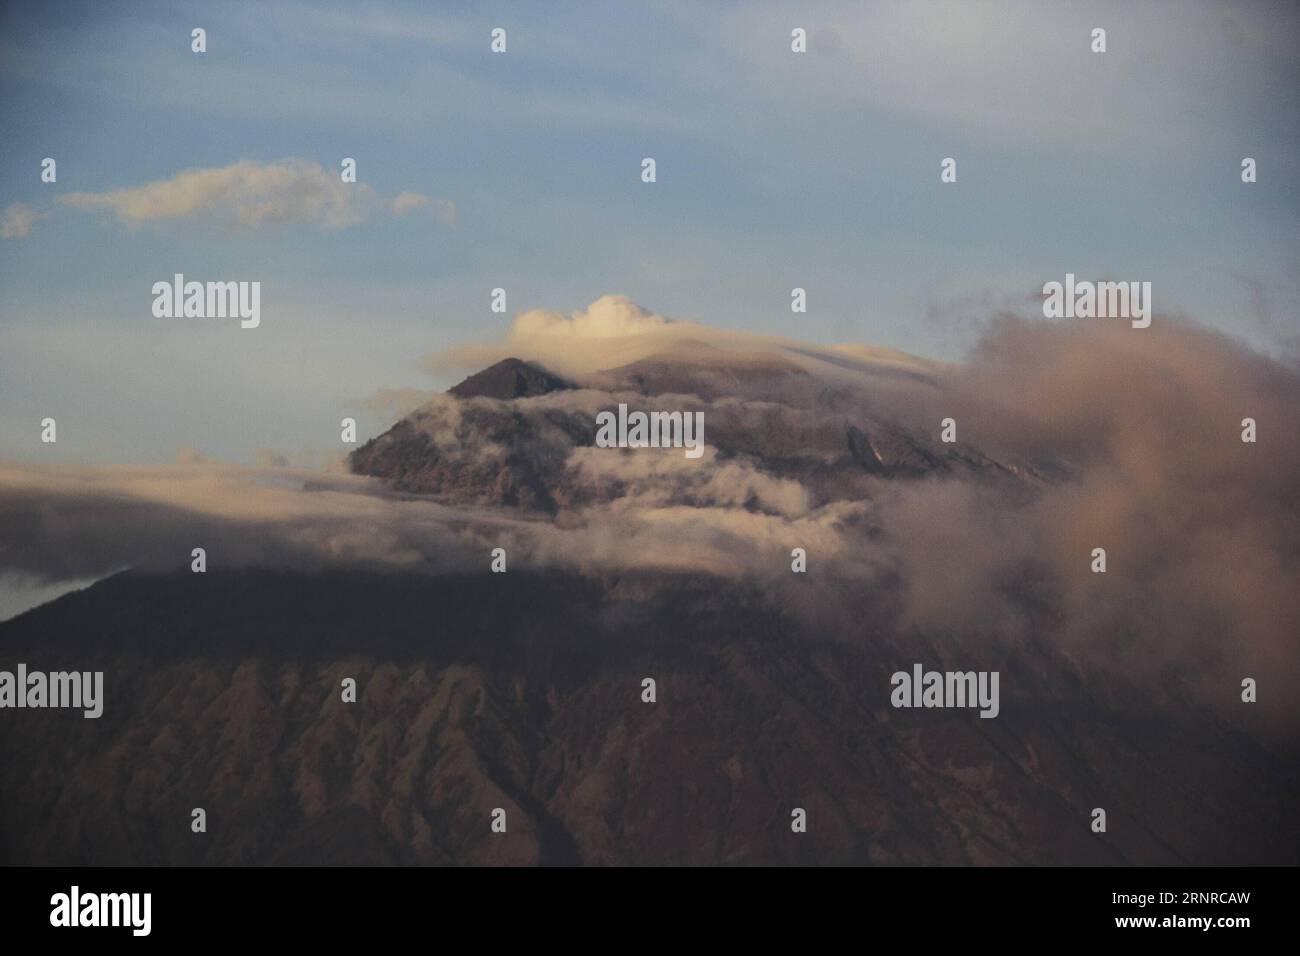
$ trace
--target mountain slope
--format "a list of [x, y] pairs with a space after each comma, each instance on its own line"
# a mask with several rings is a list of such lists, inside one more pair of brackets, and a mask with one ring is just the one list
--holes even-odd
[[[886, 595], [864, 599], [859, 628], [831, 639], [786, 614], [753, 588], [703, 578], [594, 579], [555, 574], [451, 575], [250, 572], [163, 576], [123, 574], [0, 625], [0, 653], [35, 668], [104, 669], [107, 689], [104, 717], [91, 721], [65, 711], [7, 711], [0, 722], [2, 851], [5, 863], [990, 863], [1296, 863], [1295, 758], [1226, 728], [1160, 685], [1092, 684], [1045, 645], [1004, 652], [915, 643], [891, 631]], [[897, 711], [888, 706], [889, 672], [918, 659], [933, 667], [998, 667], [1003, 673], [1003, 711], [994, 721], [970, 711]], [[1108, 834], [1087, 829], [1093, 806], [1109, 809]], [[207, 809], [208, 833], [190, 833], [190, 809]], [[808, 833], [790, 832], [792, 808], [808, 810]], [[358, 703], [340, 701], [340, 680], [357, 679]], [[490, 813], [507, 809], [508, 833], [490, 833]], [[644, 677], [657, 680], [657, 702], [640, 699]]]
[[812, 506], [871, 498], [870, 479], [912, 479], [947, 475], [981, 481], [1039, 482], [1043, 476], [1035, 465], [985, 454], [980, 448], [941, 442], [938, 430], [875, 410], [872, 397], [844, 387], [830, 388], [787, 359], [711, 356], [717, 363], [653, 357], [595, 375], [579, 390], [537, 368], [511, 358], [479, 373], [415, 411], [352, 453], [348, 462], [353, 473], [383, 478], [400, 491], [434, 496], [448, 503], [499, 506], [552, 515], [575, 504], [612, 501], [625, 496], [629, 488], [623, 480], [592, 481], [596, 461], [578, 452], [595, 447], [595, 414], [625, 404], [632, 410], [701, 412], [707, 458], [694, 470], [700, 474], [736, 461], [766, 479], [795, 482], [810, 492]]
[[[979, 441], [980, 410], [960, 411], [962, 441], [943, 441], [938, 428], [952, 395], [934, 401], [938, 368], [847, 352], [807, 359], [698, 350], [690, 356], [653, 356], [572, 382], [509, 360], [430, 401], [352, 454], [353, 478], [272, 497], [210, 544], [215, 560], [207, 574], [128, 572], [0, 625], [0, 659], [39, 669], [103, 669], [109, 688], [102, 719], [35, 709], [0, 713], [0, 860], [17, 863], [1028, 864], [1300, 863], [1300, 753], [1284, 706], [1238, 702], [1241, 674], [1273, 672], [1286, 651], [1286, 602], [1251, 578], [1282, 581], [1266, 561], [1236, 567], [1161, 527], [1180, 514], [1243, 546], [1227, 554], [1279, 555], [1254, 509], [1215, 514], [1219, 483], [1187, 485], [1207, 457], [1175, 442], [1114, 460], [1108, 427], [1091, 443], [1044, 421], [1004, 447], [1030, 449], [1031, 462]], [[705, 450], [594, 448], [595, 415], [620, 405], [703, 414]], [[1002, 707], [994, 720], [967, 709], [894, 709], [891, 675], [923, 669], [1000, 674]], [[94, 498], [76, 481], [51, 506], [17, 511], [30, 531], [14, 550], [30, 548], [79, 527], [142, 495], [139, 481]], [[135, 567], [176, 567], [220, 482], [193, 486], [167, 512], [127, 511], [159, 524]], [[1288, 501], [1289, 474], [1276, 468], [1272, 485], [1243, 469], [1243, 499]], [[1111, 550], [1111, 573], [1094, 575], [1088, 556], [1099, 534]], [[228, 496], [303, 478], [262, 472]], [[509, 573], [487, 573], [488, 553], [508, 544]], [[191, 808], [208, 810], [208, 833], [189, 832]], [[357, 680], [357, 702], [340, 700], [341, 680]], [[509, 818], [505, 835], [488, 828], [497, 807]], [[791, 832], [793, 810], [807, 811], [807, 833]], [[1091, 832], [1094, 808], [1107, 811], [1107, 832]], [[1225, 588], [1202, 604], [1210, 571]], [[1140, 495], [1109, 498], [1137, 478]], [[1170, 510], [1181, 491], [1196, 507]], [[1266, 525], [1286, 527], [1278, 507]]]

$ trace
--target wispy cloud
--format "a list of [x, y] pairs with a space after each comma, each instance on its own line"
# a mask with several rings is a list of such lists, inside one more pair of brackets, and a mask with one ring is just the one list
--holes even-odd
[[[1000, 0], [974, 4], [953, 0], [916, 4], [832, 0], [794, 16], [784, 3], [762, 2], [724, 10], [709, 37], [715, 41], [714, 55], [704, 60], [717, 70], [701, 78], [727, 88], [747, 84], [774, 98], [787, 98], [810, 110], [873, 110], [935, 124], [946, 135], [1025, 148], [1069, 146], [1077, 150], [1163, 161], [1174, 143], [1192, 149], [1219, 136], [1231, 142], [1231, 129], [1249, 130], [1261, 115], [1216, 108], [1235, 95], [1262, 106], [1278, 95], [1266, 70], [1242, 69], [1225, 85], [1221, 70], [1225, 55], [1262, 67], [1292, 70], [1300, 59], [1300, 18], [1291, 4], [1224, 4], [1201, 0], [1154, 0], [1150, 3], [1037, 4]], [[809, 29], [812, 57], [823, 66], [812, 71], [797, 57], [772, 55], [776, 42], [798, 24]], [[1108, 32], [1106, 54], [1091, 53], [1091, 31], [1099, 26]], [[751, 70], [737, 69], [737, 61], [767, 64], [757, 83]], [[692, 4], [675, 4], [684, 18], [697, 14]], [[1201, 107], [1186, 109], [1190, 95]]]
[[[352, 227], [381, 212], [401, 217], [424, 210], [448, 225], [455, 222], [455, 202], [406, 190], [387, 202], [365, 183], [345, 183], [338, 172], [328, 171], [318, 163], [292, 158], [265, 163], [245, 159], [226, 166], [186, 170], [172, 177], [137, 186], [100, 192], [72, 192], [55, 198], [56, 205], [84, 212], [107, 214], [128, 228], [190, 224], [240, 231], [293, 224], [311, 225], [330, 232]], [[6, 209], [0, 233], [6, 239], [28, 236], [34, 223], [51, 212], [25, 203], [13, 203]]]
[[399, 194], [393, 199], [390, 205], [391, 210], [394, 215], [400, 217], [420, 211], [430, 211], [440, 220], [450, 225], [455, 225], [456, 205], [451, 201], [446, 199], [434, 200], [420, 193], [407, 191]]
[[27, 203], [16, 202], [6, 206], [0, 226], [0, 238], [7, 239], [23, 238], [29, 234], [34, 223], [48, 214]]
[[501, 344], [473, 344], [450, 347], [426, 358], [425, 368], [438, 375], [480, 367], [509, 356], [535, 361], [559, 373], [583, 379], [596, 372], [669, 352], [683, 360], [706, 358], [708, 351], [725, 352], [731, 362], [746, 354], [759, 361], [778, 357], [799, 367], [807, 366], [833, 378], [839, 369], [850, 375], [866, 372], [910, 374], [925, 377], [940, 367], [939, 363], [888, 348], [859, 345], [818, 346], [779, 336], [716, 327], [687, 319], [671, 318], [649, 311], [622, 294], [606, 294], [582, 309], [566, 313], [547, 309], [526, 310], [517, 316]]

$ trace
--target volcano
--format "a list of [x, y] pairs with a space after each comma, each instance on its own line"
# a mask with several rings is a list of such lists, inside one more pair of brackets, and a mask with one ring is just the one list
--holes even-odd
[[[711, 571], [638, 552], [637, 559], [565, 563], [565, 548], [512, 554], [508, 573], [490, 571], [485, 548], [478, 569], [359, 566], [129, 569], [0, 624], [0, 654], [33, 670], [104, 671], [103, 716], [24, 710], [0, 715], [0, 860], [8, 864], [826, 865], [1289, 864], [1300, 862], [1295, 741], [1252, 714], [1228, 722], [1176, 668], [1128, 669], [1065, 640], [1058, 586], [1041, 566], [1021, 565], [994, 586], [1026, 624], [1021, 640], [988, 640], [989, 621], [948, 629], [916, 620], [906, 566], [873, 561], [893, 533], [876, 508], [907, 488], [970, 489], [1025, 502], [1071, 473], [1074, 462], [942, 442], [938, 429], [872, 389], [900, 376], [926, 389], [916, 372], [883, 369], [865, 390], [826, 379], [789, 356], [721, 365], [656, 357], [575, 381], [515, 358], [473, 375], [353, 452], [350, 469], [405, 503], [431, 501], [472, 519], [549, 534], [584, 532], [614, 557], [709, 525], [734, 563]], [[709, 451], [696, 463], [671, 449], [596, 449], [594, 415], [621, 402], [704, 413]], [[999, 674], [999, 709], [891, 707], [891, 674], [910, 669]], [[735, 528], [794, 528], [768, 551], [740, 545]], [[606, 530], [641, 515], [660, 538]], [[792, 573], [787, 553], [795, 544], [808, 553], [808, 574]], [[827, 528], [854, 543], [832, 562]], [[191, 830], [193, 809], [205, 809], [206, 831]], [[1106, 830], [1092, 829], [1095, 809], [1106, 810]], [[504, 810], [505, 833], [490, 824]]]

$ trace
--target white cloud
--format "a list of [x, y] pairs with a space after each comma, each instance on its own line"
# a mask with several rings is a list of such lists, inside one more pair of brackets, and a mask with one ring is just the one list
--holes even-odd
[[586, 339], [630, 336], [663, 331], [671, 324], [671, 320], [651, 313], [623, 295], [603, 295], [584, 310], [573, 311], [567, 318], [559, 312], [548, 310], [528, 310], [518, 316], [512, 329], [512, 336], [527, 337], [544, 335]]
[[605, 294], [585, 308], [567, 314], [540, 308], [519, 313], [501, 344], [457, 346], [426, 358], [426, 367], [437, 375], [464, 369], [474, 370], [508, 356], [534, 361], [558, 373], [581, 380], [597, 372], [656, 356], [671, 356], [673, 360], [689, 364], [707, 364], [723, 350], [730, 362], [768, 363], [779, 360], [834, 378], [839, 374], [851, 378], [874, 373], [901, 373], [925, 377], [940, 369], [942, 364], [890, 349], [852, 345], [819, 347], [778, 336], [715, 327], [689, 320], [669, 318], [647, 310], [622, 294]]
[[402, 193], [390, 204], [382, 203], [373, 189], [365, 184], [343, 182], [340, 175], [315, 163], [298, 159], [283, 159], [265, 164], [245, 159], [224, 167], [186, 170], [171, 178], [133, 187], [98, 193], [78, 192], [57, 197], [58, 204], [90, 212], [108, 212], [127, 226], [189, 222], [215, 224], [238, 230], [293, 223], [313, 224], [327, 230], [339, 230], [359, 223], [384, 206], [399, 214], [431, 204], [445, 221], [453, 207], [447, 200], [434, 201], [419, 193]]

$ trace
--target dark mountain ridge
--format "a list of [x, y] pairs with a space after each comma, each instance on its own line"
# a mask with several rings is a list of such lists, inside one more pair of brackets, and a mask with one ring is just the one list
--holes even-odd
[[[434, 496], [448, 503], [506, 507], [552, 515], [576, 503], [621, 498], [627, 489], [617, 479], [595, 489], [573, 468], [574, 450], [595, 446], [595, 413], [626, 403], [635, 410], [668, 408], [704, 412], [706, 443], [720, 461], [740, 460], [774, 479], [796, 481], [812, 492], [814, 504], [871, 498], [870, 479], [903, 480], [940, 476], [1031, 484], [1044, 480], [1038, 465], [987, 454], [977, 447], [941, 443], [937, 427], [928, 435], [913, 424], [862, 410], [869, 403], [850, 389], [828, 387], [786, 359], [732, 358], [711, 366], [701, 359], [684, 362], [655, 357], [591, 376], [581, 389], [537, 367], [511, 358], [482, 371], [404, 418], [350, 454], [349, 465], [353, 473], [382, 478], [403, 492]], [[556, 392], [571, 394], [570, 402], [554, 396]], [[734, 395], [759, 396], [741, 403]]]

